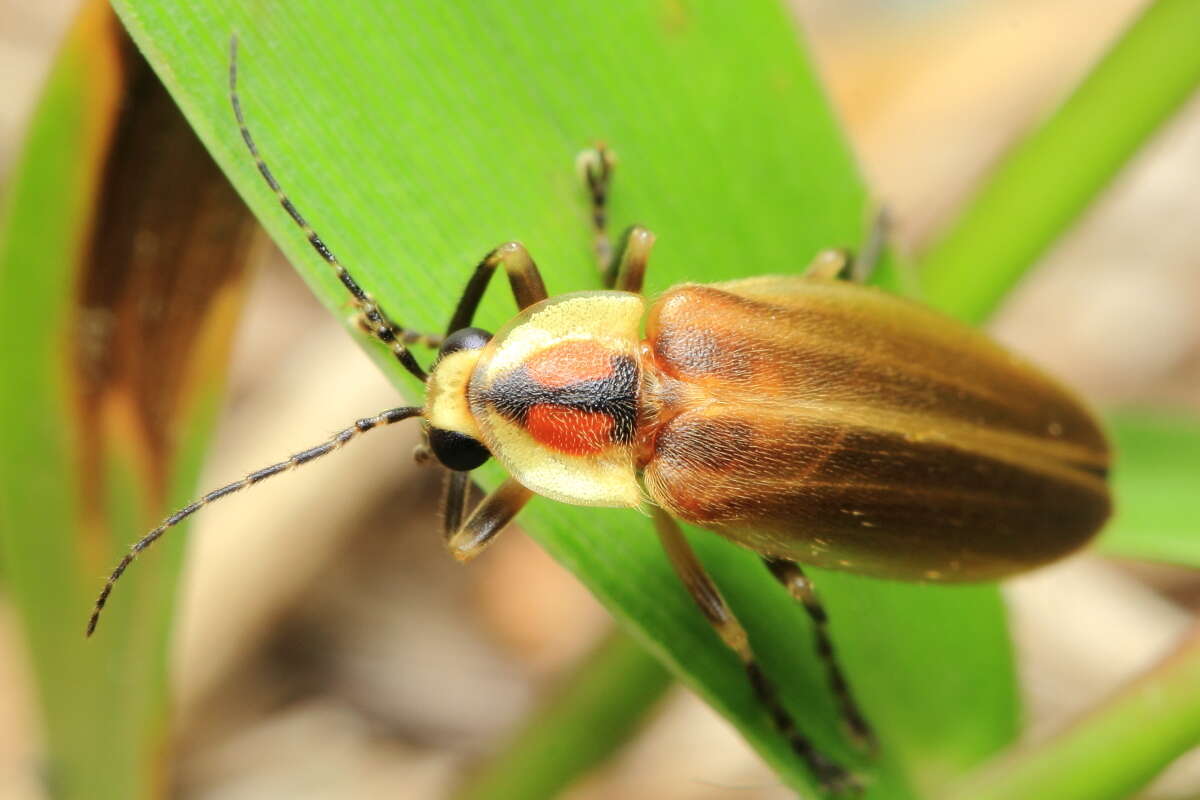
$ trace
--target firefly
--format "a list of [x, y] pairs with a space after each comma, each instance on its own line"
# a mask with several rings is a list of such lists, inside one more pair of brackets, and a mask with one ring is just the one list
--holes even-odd
[[[230, 44], [229, 91], [236, 122], [260, 173], [316, 252], [331, 267], [356, 306], [359, 325], [391, 351], [403, 367], [426, 384], [424, 405], [394, 408], [358, 421], [325, 442], [215, 490], [176, 512], [134, 545], [108, 578], [87, 626], [90, 635], [115, 583], [140, 551], [207, 504], [332, 452], [363, 433], [415, 417], [422, 422], [425, 454], [447, 469], [442, 532], [451, 555], [464, 562], [476, 557], [536, 494], [569, 504], [646, 510], [676, 574], [721, 639], [743, 664], [753, 689], [772, 721], [827, 789], [851, 789], [857, 780], [800, 732], [756, 661], [747, 635], [682, 534], [678, 521], [709, 529], [760, 555], [768, 571], [806, 608], [845, 725], [858, 742], [870, 744], [872, 733], [836, 660], [824, 610], [801, 564], [883, 578], [930, 582], [991, 581], [1050, 562], [1086, 544], [1110, 514], [1107, 440], [1091, 413], [1069, 390], [977, 331], [927, 308], [857, 282], [864, 261], [838, 249], [820, 253], [804, 273], [675, 286], [649, 302], [641, 293], [654, 234], [633, 225], [612, 248], [607, 237], [606, 204], [616, 158], [603, 146], [584, 152], [579, 165], [590, 198], [595, 247], [607, 288], [549, 296], [531, 254], [516, 241], [494, 248], [475, 268], [442, 338], [421, 335], [396, 324], [344, 266], [288, 198], [261, 155], [244, 118], [236, 87], [236, 38]], [[505, 272], [520, 313], [493, 334], [471, 325], [490, 278], [499, 269]], [[494, 457], [510, 476], [473, 508], [467, 509], [469, 474]], [[407, 345], [436, 342], [437, 356], [426, 373]], [[878, 235], [865, 250], [878, 251]]]

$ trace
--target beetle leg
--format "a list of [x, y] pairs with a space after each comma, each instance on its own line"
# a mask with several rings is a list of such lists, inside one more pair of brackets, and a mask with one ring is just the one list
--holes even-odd
[[[428, 334], [407, 328], [396, 326], [394, 330], [396, 340], [406, 345], [420, 345], [424, 347], [435, 349], [439, 347], [444, 337], [436, 334]], [[374, 336], [376, 332], [368, 316], [362, 312], [352, 318], [357, 327], [367, 334]]]
[[851, 737], [864, 748], [874, 749], [875, 741], [870, 726], [854, 699], [849, 685], [838, 661], [828, 629], [828, 616], [811, 582], [797, 563], [764, 556], [763, 562], [774, 576], [805, 609], [813, 624], [816, 650], [826, 668], [828, 680], [836, 698], [843, 721]]
[[605, 274], [604, 283], [606, 287], [641, 294], [645, 271], [650, 251], [655, 241], [654, 234], [642, 226], [633, 225], [624, 232]]
[[874, 218], [866, 241], [858, 254], [846, 249], [830, 249], [820, 251], [809, 264], [803, 273], [804, 277], [822, 280], [844, 279], [856, 283], [865, 283], [874, 271], [885, 247], [890, 226], [890, 220], [885, 210], [880, 209]]
[[461, 562], [465, 562], [477, 556], [526, 504], [532, 495], [531, 491], [512, 478], [508, 478], [503, 484], [485, 497], [475, 508], [467, 519], [447, 539], [447, 545], [452, 555]]
[[845, 276], [851, 263], [851, 257], [849, 251], [844, 249], [827, 249], [819, 252], [805, 269], [803, 276], [807, 278], [822, 280], [834, 280]]
[[470, 482], [468, 472], [446, 470], [442, 507], [443, 515], [443, 536], [447, 542], [461, 528], [466, 506]]
[[769, 714], [777, 730], [786, 737], [792, 748], [805, 762], [827, 790], [846, 791], [858, 788], [858, 782], [853, 775], [819, 751], [807, 737], [797, 730], [793, 719], [780, 700], [773, 686], [764, 675], [749, 644], [747, 635], [700, 562], [675, 520], [655, 505], [651, 510], [656, 530], [671, 563], [690, 595], [723, 641], [742, 661], [756, 695]]
[[508, 242], [489, 252], [477, 266], [463, 292], [447, 329], [447, 335], [470, 326], [491, 277], [498, 265], [503, 267], [509, 279], [511, 289], [520, 310], [549, 297], [538, 269], [525, 247], [517, 242]]
[[616, 156], [602, 143], [598, 143], [596, 147], [587, 149], [580, 153], [576, 161], [577, 167], [586, 185], [591, 202], [592, 224], [594, 235], [594, 251], [599, 270], [603, 273], [610, 269], [612, 258], [612, 249], [607, 233], [607, 203], [609, 187], [616, 162]]
[[866, 240], [861, 249], [855, 254], [849, 267], [844, 277], [856, 283], [865, 283], [873, 273], [887, 244], [891, 226], [891, 219], [885, 208], [879, 207], [873, 217], [871, 227]]

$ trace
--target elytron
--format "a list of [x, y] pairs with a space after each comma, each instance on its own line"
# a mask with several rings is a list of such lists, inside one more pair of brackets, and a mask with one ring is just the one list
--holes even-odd
[[[606, 202], [615, 159], [603, 146], [585, 152], [580, 159], [606, 289], [549, 297], [532, 257], [520, 243], [502, 244], [482, 259], [468, 282], [427, 374], [405, 343], [437, 340], [398, 326], [349, 273], [284, 193], [252, 139], [237, 93], [237, 40], [233, 40], [229, 66], [230, 100], [245, 146], [280, 203], [350, 293], [361, 327], [389, 348], [405, 369], [426, 383], [425, 405], [394, 408], [357, 422], [329, 440], [209, 493], [173, 514], [133, 546], [107, 580], [87, 626], [90, 635], [116, 581], [139, 553], [202, 506], [337, 449], [363, 432], [411, 418], [420, 418], [428, 453], [447, 469], [443, 532], [450, 553], [463, 562], [479, 554], [535, 494], [575, 505], [641, 508], [649, 512], [670, 562], [700, 609], [747, 670], [751, 686], [778, 728], [827, 789], [852, 789], [856, 780], [799, 732], [757, 664], [746, 634], [697, 558], [675, 520], [708, 528], [759, 554], [768, 569], [807, 609], [843, 718], [855, 740], [869, 744], [872, 734], [833, 656], [825, 616], [800, 563], [914, 582], [991, 580], [1043, 564], [1077, 549], [1097, 532], [1109, 513], [1107, 442], [1091, 415], [1066, 389], [974, 330], [912, 302], [846, 280], [856, 262], [842, 250], [820, 253], [805, 273], [676, 286], [648, 304], [640, 294], [654, 235], [634, 225], [610, 248], [606, 232]], [[471, 325], [478, 305], [496, 269], [505, 271], [520, 312], [494, 335]], [[469, 472], [494, 456], [511, 476], [467, 513]]]

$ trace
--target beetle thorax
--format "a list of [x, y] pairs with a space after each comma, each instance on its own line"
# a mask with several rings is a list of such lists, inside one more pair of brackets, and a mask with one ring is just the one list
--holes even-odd
[[633, 445], [636, 432], [639, 387], [638, 336], [643, 304], [638, 296], [622, 292], [582, 292], [554, 298], [527, 308], [492, 338], [473, 368], [467, 393], [470, 410], [486, 448], [527, 488], [558, 501], [584, 505], [635, 506], [642, 500], [634, 468]]

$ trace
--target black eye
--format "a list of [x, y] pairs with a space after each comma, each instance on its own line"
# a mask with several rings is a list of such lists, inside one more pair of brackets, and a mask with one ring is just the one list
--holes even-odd
[[451, 353], [466, 350], [482, 349], [492, 338], [491, 334], [479, 328], [467, 327], [458, 330], [448, 336], [440, 346], [438, 355], [439, 359]]
[[490, 453], [482, 443], [472, 437], [458, 432], [434, 428], [430, 428], [428, 432], [429, 447], [438, 460], [449, 469], [457, 471], [469, 471], [477, 468], [488, 460]]

